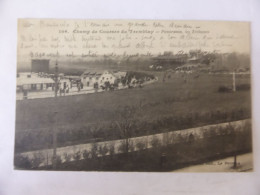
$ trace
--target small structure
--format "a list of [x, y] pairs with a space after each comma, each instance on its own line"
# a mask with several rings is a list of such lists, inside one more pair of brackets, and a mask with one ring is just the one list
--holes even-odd
[[[171, 55], [163, 55], [152, 58], [153, 59], [153, 63], [154, 65], [151, 69], [159, 70], [171, 68], [175, 69], [177, 67], [186, 63], [189, 55], [180, 53], [181, 54]], [[161, 66], [163, 68], [158, 68]]]
[[187, 60], [189, 64], [190, 62], [191, 64], [194, 63], [199, 63], [200, 62], [200, 58], [196, 57], [198, 56], [194, 56], [192, 57]]
[[117, 78], [114, 74], [108, 71], [104, 71], [103, 73], [98, 80], [99, 85], [104, 85], [105, 82], [109, 82], [110, 84], [114, 84]]
[[[17, 74], [17, 91], [25, 91], [23, 90], [30, 91], [51, 90], [54, 90], [55, 82], [53, 78], [49, 75], [45, 73], [33, 73], [23, 72]], [[59, 77], [59, 84], [60, 86], [64, 86], [68, 84], [70, 80], [66, 79], [60, 79]]]
[[113, 74], [117, 79], [122, 79], [126, 77], [127, 72], [119, 71], [114, 71]]
[[48, 89], [53, 87], [55, 82], [54, 81], [53, 79], [46, 76], [47, 75], [42, 76], [38, 76], [40, 75], [36, 73], [18, 73], [17, 76], [17, 89], [18, 91], [21, 90], [33, 91], [42, 90]]
[[95, 84], [99, 82], [100, 76], [103, 74], [100, 72], [92, 72], [84, 71], [82, 75], [80, 76], [81, 84], [82, 82], [83, 86], [90, 87], [94, 87]]
[[181, 72], [185, 72], [190, 73], [199, 69], [201, 66], [200, 64], [188, 64], [190, 63], [183, 65], [176, 68], [175, 70], [176, 72], [180, 71]]
[[50, 59], [32, 59], [31, 62], [31, 71], [34, 72], [38, 72], [36, 73], [40, 72], [49, 73], [49, 69]]
[[150, 65], [149, 68], [152, 69], [154, 68], [154, 65]]
[[130, 80], [129, 85], [129, 86], [133, 87], [137, 87], [136, 86], [138, 83], [138, 81], [135, 76]]
[[98, 88], [105, 85], [105, 83], [114, 84], [117, 79], [119, 79], [123, 78], [126, 74], [126, 72], [118, 72], [120, 71], [113, 73], [108, 71], [98, 72], [91, 72], [85, 71], [81, 76], [81, 81], [84, 86], [89, 87]]

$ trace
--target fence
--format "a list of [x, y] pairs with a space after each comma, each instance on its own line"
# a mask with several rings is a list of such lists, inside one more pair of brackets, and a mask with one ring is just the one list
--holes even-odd
[[[181, 130], [173, 131], [151, 135], [131, 138], [127, 139], [129, 146], [129, 151], [136, 151], [148, 148], [156, 147], [156, 145], [165, 145], [182, 142], [187, 142], [191, 140], [201, 139], [205, 137], [212, 137], [218, 135], [229, 135], [232, 131], [241, 132], [245, 131], [249, 126], [251, 129], [251, 119], [246, 119], [244, 120], [236, 121], [205, 126]], [[93, 158], [93, 154], [97, 157], [107, 155], [116, 154], [124, 152], [122, 149], [122, 145], [125, 143], [126, 139], [122, 139], [120, 140], [116, 140], [76, 145], [57, 148], [56, 154], [59, 158], [60, 163], [71, 161], [84, 159], [89, 158]], [[21, 153], [15, 155], [27, 159], [35, 164], [34, 167], [38, 167], [52, 165], [53, 149], [47, 149], [43, 150], [40, 150]]]

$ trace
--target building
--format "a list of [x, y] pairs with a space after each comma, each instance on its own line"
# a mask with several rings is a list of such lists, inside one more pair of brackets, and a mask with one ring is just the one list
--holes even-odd
[[[17, 76], [17, 91], [24, 91], [22, 90], [31, 91], [50, 90], [54, 90], [55, 84], [55, 83], [54, 79], [50, 77], [51, 76], [45, 73], [32, 73], [24, 72], [22, 73], [18, 73]], [[68, 79], [63, 79], [59, 78], [59, 85], [62, 86], [70, 84]]]
[[95, 85], [97, 89], [98, 87], [103, 86], [104, 86], [106, 82], [110, 84], [115, 84], [115, 81], [122, 78], [126, 75], [126, 72], [117, 72], [113, 73], [108, 71], [98, 72], [91, 72], [85, 71], [81, 76], [81, 81], [83, 84], [83, 86], [89, 87], [93, 87], [93, 89]]
[[49, 68], [50, 60], [48, 59], [32, 59], [31, 62], [31, 72], [36, 72], [36, 73], [40, 72], [49, 73]]
[[126, 77], [127, 72], [119, 71], [114, 71], [113, 74], [117, 79], [121, 79]]
[[18, 73], [17, 76], [17, 90], [25, 90], [29, 91], [44, 90], [49, 88], [50, 87], [51, 89], [53, 85], [54, 87], [54, 83], [55, 83], [53, 79], [46, 77], [42, 77], [38, 75], [40, 74], [34, 73]]
[[175, 68], [186, 63], [187, 59], [188, 59], [188, 55], [186, 54], [176, 54], [178, 55], [173, 55], [167, 56], [169, 55], [163, 56], [159, 56], [152, 58], [153, 60], [153, 66], [149, 66], [150, 69], [162, 70], [163, 69]]
[[177, 67], [175, 70], [176, 71], [192, 73], [193, 71], [197, 71], [202, 67], [204, 66], [200, 64], [188, 64], [190, 63], [186, 64], [182, 66]]
[[90, 87], [94, 87], [95, 82], [96, 83], [99, 83], [100, 76], [102, 75], [102, 72], [92, 72], [84, 71], [82, 75], [80, 77], [81, 83], [82, 81], [83, 86]]
[[110, 84], [114, 84], [117, 78], [114, 74], [108, 71], [104, 71], [102, 75], [100, 77], [98, 81], [99, 86], [101, 86], [105, 84], [105, 82], [109, 82]]

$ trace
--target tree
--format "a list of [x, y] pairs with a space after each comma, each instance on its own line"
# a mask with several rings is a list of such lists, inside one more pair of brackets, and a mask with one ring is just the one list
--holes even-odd
[[40, 164], [44, 161], [44, 157], [42, 153], [40, 152], [36, 153], [34, 153], [33, 156], [32, 163], [32, 167], [35, 168], [39, 167]]
[[130, 140], [129, 138], [134, 135], [132, 135], [132, 128], [136, 122], [136, 114], [137, 110], [136, 107], [132, 106], [126, 106], [122, 109], [117, 111], [115, 115], [116, 117], [114, 121], [120, 132], [120, 136], [124, 139], [124, 152], [129, 152], [129, 146]]
[[24, 156], [20, 154], [16, 154], [14, 160], [14, 164], [16, 168], [23, 169], [30, 169], [32, 168], [32, 164], [31, 160], [27, 157], [29, 156]]
[[171, 51], [164, 51], [163, 55], [166, 56], [173, 56], [173, 52]]
[[69, 154], [65, 152], [63, 155], [64, 156], [65, 162], [70, 162], [71, 160], [71, 156], [72, 158], [71, 154]]
[[115, 147], [114, 143], [110, 143], [109, 146], [109, 154], [112, 158], [115, 153]]
[[227, 64], [231, 72], [233, 72], [232, 79], [233, 84], [232, 82], [233, 87], [232, 88], [235, 93], [236, 89], [236, 84], [235, 79], [236, 75], [235, 77], [235, 72], [239, 67], [240, 66], [240, 62], [236, 53], [230, 53], [232, 54], [228, 55], [227, 60]]
[[95, 142], [91, 144], [91, 152], [90, 150], [91, 157], [92, 159], [96, 159], [98, 156], [98, 147], [97, 142], [96, 144]]

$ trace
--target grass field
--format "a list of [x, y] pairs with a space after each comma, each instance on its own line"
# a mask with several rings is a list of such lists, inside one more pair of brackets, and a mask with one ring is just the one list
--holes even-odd
[[[111, 125], [113, 121], [118, 120], [118, 111], [126, 106], [132, 106], [136, 108], [135, 117], [136, 121], [154, 124], [154, 122], [166, 117], [174, 118], [191, 114], [198, 113], [205, 118], [209, 115], [216, 112], [229, 113], [243, 111], [243, 117], [247, 118], [251, 118], [251, 91], [241, 91], [226, 93], [219, 93], [218, 88], [222, 85], [232, 86], [232, 75], [215, 75], [203, 74], [196, 78], [192, 74], [188, 75], [172, 74], [164, 83], [162, 80], [163, 73], [157, 72], [150, 72], [159, 78], [158, 82], [139, 88], [121, 90], [82, 95], [53, 98], [16, 101], [16, 146], [27, 145], [28, 146], [26, 150], [35, 149], [28, 141], [28, 136], [35, 136], [40, 139], [35, 141], [36, 146], [39, 142], [40, 148], [49, 147], [43, 145], [44, 141], [40, 141], [41, 138], [49, 134], [47, 139], [51, 140], [51, 132], [55, 123], [54, 114], [57, 111], [57, 123], [59, 132], [65, 131], [72, 135], [74, 131], [83, 131], [86, 129], [93, 133], [97, 129], [102, 129], [102, 133], [97, 136], [108, 137], [117, 132], [110, 129], [116, 128]], [[236, 80], [237, 84], [250, 84], [250, 77], [247, 75], [237, 75]], [[84, 134], [85, 139], [89, 139], [88, 134]], [[209, 119], [208, 123], [214, 123], [219, 121], [210, 121]], [[66, 139], [59, 139], [66, 144]], [[193, 125], [201, 125], [199, 121]], [[77, 137], [73, 140], [77, 143]], [[157, 124], [156, 128], [161, 126]], [[231, 118], [226, 120], [233, 120]]]

